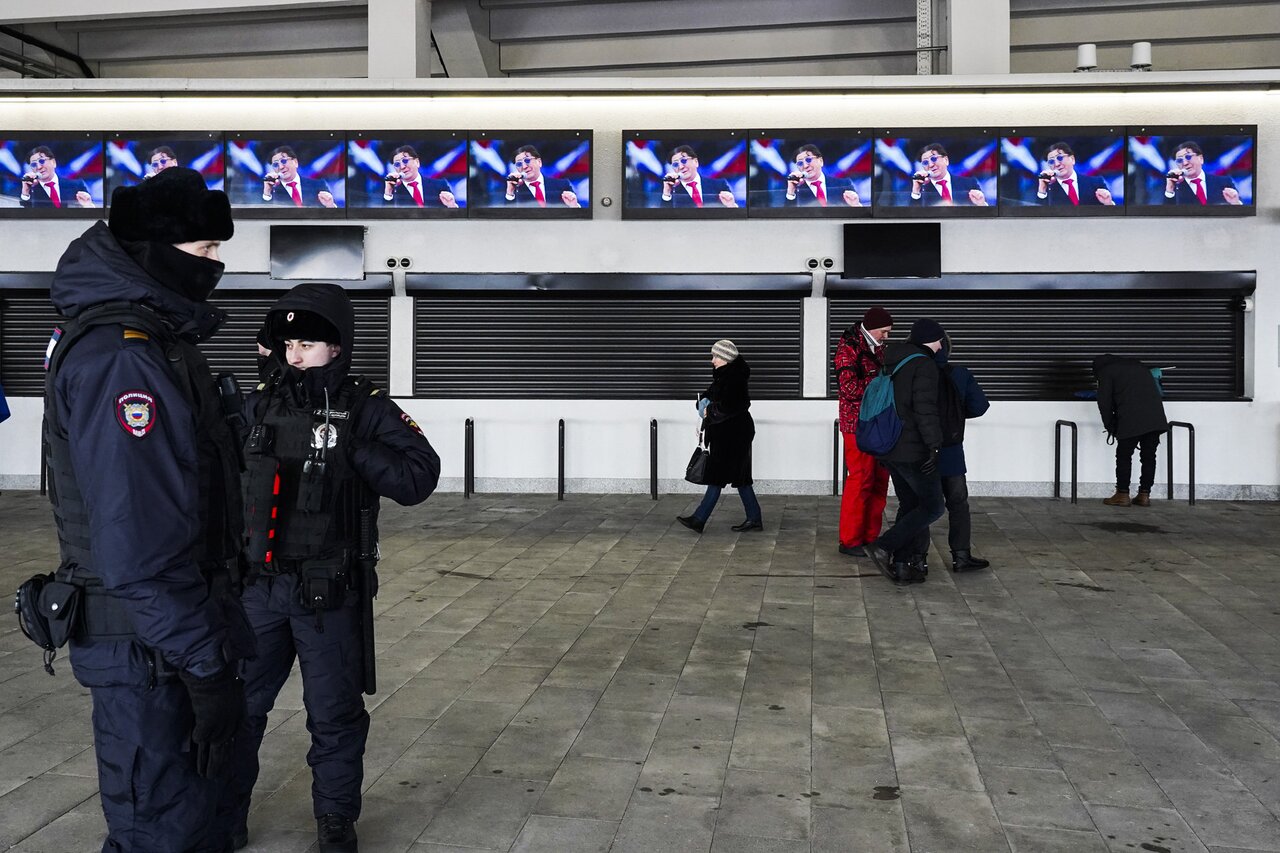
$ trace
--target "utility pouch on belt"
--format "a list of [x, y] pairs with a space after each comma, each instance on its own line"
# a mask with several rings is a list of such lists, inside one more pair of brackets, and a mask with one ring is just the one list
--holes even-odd
[[65, 645], [80, 626], [80, 613], [83, 596], [83, 587], [55, 580], [54, 573], [32, 576], [17, 589], [14, 606], [22, 632], [44, 651], [44, 667], [47, 674], [54, 675], [52, 664], [59, 648]]
[[345, 601], [349, 578], [346, 568], [347, 562], [345, 558], [322, 562], [314, 561], [299, 569], [299, 595], [303, 606], [316, 611], [332, 610], [341, 607]]

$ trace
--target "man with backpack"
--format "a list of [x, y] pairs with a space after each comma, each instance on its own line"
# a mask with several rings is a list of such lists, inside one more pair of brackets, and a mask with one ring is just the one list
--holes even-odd
[[[907, 342], [886, 347], [884, 369], [891, 378], [893, 405], [888, 411], [895, 411], [901, 430], [895, 442], [881, 455], [881, 461], [888, 467], [899, 503], [895, 523], [866, 548], [866, 552], [885, 576], [898, 585], [925, 581], [925, 574], [920, 564], [920, 555], [928, 552], [928, 527], [944, 513], [945, 505], [938, 465], [938, 455], [944, 440], [943, 424], [939, 414], [939, 384], [944, 378], [933, 357], [941, 348], [945, 332], [938, 323], [930, 319], [919, 319], [913, 325]], [[858, 434], [860, 447], [864, 444], [861, 429]]]
[[891, 331], [893, 321], [889, 311], [877, 306], [866, 311], [860, 324], [853, 325], [842, 334], [833, 359], [839, 391], [839, 426], [843, 439], [843, 450], [846, 473], [842, 495], [839, 525], [839, 553], [853, 556], [862, 555], [864, 546], [877, 538], [881, 530], [889, 479], [888, 471], [871, 455], [860, 450], [855, 439], [860, 407], [868, 385], [881, 372], [885, 343]]

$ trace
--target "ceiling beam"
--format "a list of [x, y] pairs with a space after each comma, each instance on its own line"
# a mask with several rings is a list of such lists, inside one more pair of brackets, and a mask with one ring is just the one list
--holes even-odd
[[220, 13], [252, 10], [259, 11], [270, 8], [287, 9], [312, 9], [323, 6], [365, 6], [364, 2], [353, 2], [349, 0], [200, 0], [176, 5], [170, 0], [58, 0], [54, 2], [34, 5], [26, 3], [0, 3], [0, 24], [17, 24], [84, 19], [131, 18], [142, 20], [157, 17], [206, 13]]

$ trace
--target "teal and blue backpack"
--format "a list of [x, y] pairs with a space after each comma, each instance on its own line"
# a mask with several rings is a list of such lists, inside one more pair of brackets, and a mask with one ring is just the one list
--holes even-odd
[[883, 456], [890, 452], [896, 444], [902, 432], [903, 424], [896, 410], [892, 378], [909, 360], [925, 357], [920, 353], [914, 353], [901, 360], [889, 374], [882, 373], [873, 378], [864, 393], [855, 434], [857, 446], [862, 452], [875, 456]]

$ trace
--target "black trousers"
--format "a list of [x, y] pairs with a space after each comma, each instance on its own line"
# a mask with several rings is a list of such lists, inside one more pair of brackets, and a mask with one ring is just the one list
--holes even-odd
[[1162, 432], [1156, 431], [1136, 436], [1117, 440], [1116, 451], [1116, 488], [1118, 492], [1126, 492], [1130, 490], [1132, 475], [1132, 458], [1134, 450], [1140, 446], [1140, 469], [1139, 492], [1151, 492], [1154, 481], [1156, 462], [1156, 453]]
[[882, 533], [875, 544], [893, 554], [893, 559], [898, 562], [907, 562], [928, 551], [929, 541], [929, 526], [944, 514], [945, 505], [940, 478], [936, 471], [926, 474], [921, 469], [922, 462], [887, 461], [883, 462], [889, 470], [898, 501], [898, 508], [894, 525]]
[[941, 482], [948, 518], [948, 543], [951, 551], [971, 551], [971, 523], [966, 475], [960, 474], [955, 476], [942, 476]]

